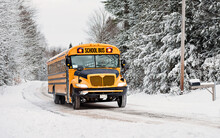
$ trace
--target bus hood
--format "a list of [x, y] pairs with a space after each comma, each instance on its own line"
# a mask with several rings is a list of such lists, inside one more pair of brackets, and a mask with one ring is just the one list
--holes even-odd
[[119, 77], [119, 72], [117, 70], [109, 69], [86, 69], [88, 70], [84, 70], [80, 72], [79, 71], [75, 71], [74, 75], [77, 76], [79, 76], [87, 79], [87, 76], [90, 74], [115, 74], [117, 79], [118, 75]]

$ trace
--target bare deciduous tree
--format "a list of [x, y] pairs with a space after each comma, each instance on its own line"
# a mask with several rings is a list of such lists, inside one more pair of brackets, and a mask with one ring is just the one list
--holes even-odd
[[118, 29], [116, 21], [111, 17], [108, 14], [105, 10], [101, 9], [94, 11], [92, 15], [89, 18], [88, 23], [87, 21], [88, 26], [88, 30], [86, 32], [88, 35], [89, 36], [88, 39], [89, 42], [104, 43], [108, 42], [110, 39], [114, 37], [117, 32], [118, 34], [119, 29]]

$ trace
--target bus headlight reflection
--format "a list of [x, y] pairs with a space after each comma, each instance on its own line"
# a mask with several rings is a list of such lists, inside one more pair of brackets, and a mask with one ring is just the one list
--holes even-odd
[[126, 86], [126, 83], [124, 82], [120, 83], [119, 82], [118, 87], [120, 87]]
[[77, 87], [82, 88], [87, 88], [89, 87], [85, 84], [76, 84]]

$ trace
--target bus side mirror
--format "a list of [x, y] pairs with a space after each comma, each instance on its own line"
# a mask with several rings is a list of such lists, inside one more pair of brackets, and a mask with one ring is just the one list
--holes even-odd
[[78, 74], [78, 83], [81, 83], [82, 80], [80, 78], [81, 70], [82, 72], [84, 68], [82, 68], [84, 67], [79, 65], [77, 68]]
[[125, 60], [121, 60], [121, 67], [126, 70], [129, 69], [129, 66], [127, 65]]
[[124, 68], [126, 63], [126, 61], [125, 60], [121, 60], [121, 67]]
[[71, 65], [71, 59], [68, 55], [66, 58], [66, 66], [70, 67]]

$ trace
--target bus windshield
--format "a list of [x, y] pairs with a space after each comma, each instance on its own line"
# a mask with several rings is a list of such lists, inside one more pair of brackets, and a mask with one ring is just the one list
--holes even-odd
[[72, 66], [73, 68], [77, 68], [79, 66], [83, 66], [85, 68], [115, 68], [119, 67], [119, 55], [77, 55], [75, 56], [71, 56]]

